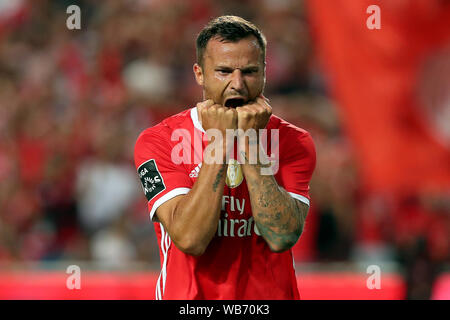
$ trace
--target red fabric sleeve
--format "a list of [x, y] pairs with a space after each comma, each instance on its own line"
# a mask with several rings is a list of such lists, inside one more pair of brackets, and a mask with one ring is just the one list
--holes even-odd
[[158, 221], [154, 215], [157, 208], [163, 203], [178, 195], [188, 193], [193, 185], [188, 173], [183, 165], [177, 165], [171, 160], [172, 142], [169, 134], [165, 133], [163, 129], [157, 128], [149, 128], [142, 133], [137, 140], [134, 152], [135, 164], [143, 189], [145, 196], [147, 197], [150, 216], [153, 221]]
[[[296, 198], [308, 204], [310, 199], [309, 190], [309, 185], [316, 163], [316, 153], [314, 143], [309, 133], [301, 129], [293, 127], [288, 127], [280, 131], [280, 164], [279, 169], [275, 177], [278, 183], [288, 192]], [[295, 197], [295, 195], [298, 195], [302, 197]]]

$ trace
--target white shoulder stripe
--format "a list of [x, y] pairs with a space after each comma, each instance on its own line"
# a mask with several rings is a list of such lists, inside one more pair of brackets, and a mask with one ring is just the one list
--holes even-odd
[[197, 107], [195, 107], [191, 109], [191, 113], [190, 113], [192, 121], [193, 121], [194, 127], [203, 132], [205, 132], [205, 131], [202, 126], [199, 120], [198, 115]]
[[308, 205], [309, 206], [310, 206], [310, 202], [309, 199], [301, 195], [290, 192], [288, 192], [292, 197]]
[[150, 216], [150, 218], [153, 222], [153, 218], [155, 211], [156, 213], [157, 208], [167, 201], [179, 195], [186, 194], [192, 189], [189, 188], [175, 188], [167, 193], [156, 201], [153, 205], [151, 209]]

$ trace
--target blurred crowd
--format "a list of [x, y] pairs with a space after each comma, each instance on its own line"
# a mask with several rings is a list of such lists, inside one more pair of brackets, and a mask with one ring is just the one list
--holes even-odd
[[[120, 267], [136, 260], [159, 265], [158, 247], [133, 162], [134, 144], [139, 133], [168, 116], [195, 105], [201, 98], [201, 89], [194, 81], [192, 66], [195, 61], [195, 37], [200, 30], [214, 15], [237, 14], [252, 21], [263, 30], [268, 41], [266, 96], [270, 98], [275, 114], [311, 132], [317, 148], [317, 166], [311, 185], [312, 205], [305, 232], [294, 251], [297, 261], [347, 261], [360, 258], [360, 244], [383, 244], [375, 249], [376, 259], [398, 259], [391, 229], [385, 228], [374, 237], [369, 226], [385, 219], [382, 200], [373, 199], [363, 205], [356, 164], [353, 159], [351, 146], [342, 132], [334, 106], [327, 97], [327, 79], [320, 71], [314, 54], [303, 1], [283, 0], [222, 0], [213, 2], [205, 0], [142, 0], [72, 1], [0, 1], [0, 262], [82, 260], [99, 262], [108, 267]], [[81, 7], [81, 30], [70, 30], [66, 27], [67, 7], [75, 3]], [[367, 235], [358, 234], [358, 212], [368, 207], [373, 214], [366, 221]]]

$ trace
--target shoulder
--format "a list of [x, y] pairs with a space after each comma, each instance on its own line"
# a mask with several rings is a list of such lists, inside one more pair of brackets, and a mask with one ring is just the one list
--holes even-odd
[[267, 129], [272, 130], [276, 129], [279, 130], [279, 135], [280, 143], [284, 143], [288, 144], [295, 143], [299, 143], [308, 147], [314, 147], [314, 143], [312, 137], [308, 131], [293, 124], [275, 115], [272, 115], [267, 126]]
[[[172, 144], [171, 139], [173, 131], [180, 128], [190, 128], [192, 122], [190, 116], [190, 108], [179, 113], [169, 117], [154, 126], [144, 129], [139, 135], [136, 141], [134, 149], [135, 159], [148, 156], [150, 154], [165, 154], [168, 149], [170, 149]], [[139, 162], [141, 161], [137, 160], [135, 161]]]
[[185, 128], [189, 129], [192, 122], [190, 116], [191, 109], [187, 109], [179, 113], [169, 117], [165, 119], [159, 123], [151, 127], [147, 128], [141, 132], [136, 141], [136, 147], [140, 146], [139, 145], [148, 141], [157, 140], [154, 142], [161, 142], [171, 138], [173, 130], [180, 128]]
[[[278, 129], [278, 146], [277, 151], [279, 154], [280, 160], [284, 163], [305, 163], [312, 168], [315, 168], [316, 158], [316, 151], [313, 139], [308, 131], [292, 124], [285, 120], [274, 115], [272, 115], [267, 127], [269, 130]], [[272, 146], [277, 145], [272, 142]]]

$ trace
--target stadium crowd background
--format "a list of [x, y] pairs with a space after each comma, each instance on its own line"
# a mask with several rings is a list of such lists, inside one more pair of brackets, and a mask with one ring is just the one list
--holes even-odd
[[[262, 29], [268, 39], [266, 96], [270, 98], [275, 114], [311, 132], [317, 148], [317, 167], [311, 183], [312, 205], [304, 234], [294, 249], [296, 263], [369, 261], [398, 263], [408, 283], [408, 298], [429, 298], [432, 281], [449, 257], [447, 250], [431, 256], [426, 235], [416, 228], [415, 233], [402, 230], [407, 239], [398, 237], [398, 230], [392, 227], [388, 199], [367, 199], [363, 194], [351, 144], [343, 133], [336, 111], [327, 91], [327, 79], [316, 59], [303, 1], [208, 1], [204, 0], [124, 1], [0, 1], [0, 261], [2, 265], [54, 261], [92, 261], [106, 268], [126, 268], [134, 262], [144, 262], [159, 268], [159, 254], [153, 227], [149, 220], [145, 201], [133, 164], [133, 149], [136, 138], [142, 130], [181, 110], [192, 107], [201, 97], [201, 91], [193, 79], [192, 65], [195, 60], [195, 36], [211, 17], [224, 14], [238, 14], [250, 20]], [[81, 8], [81, 30], [68, 30], [66, 7], [77, 3]], [[409, 205], [416, 209], [414, 200]]]

